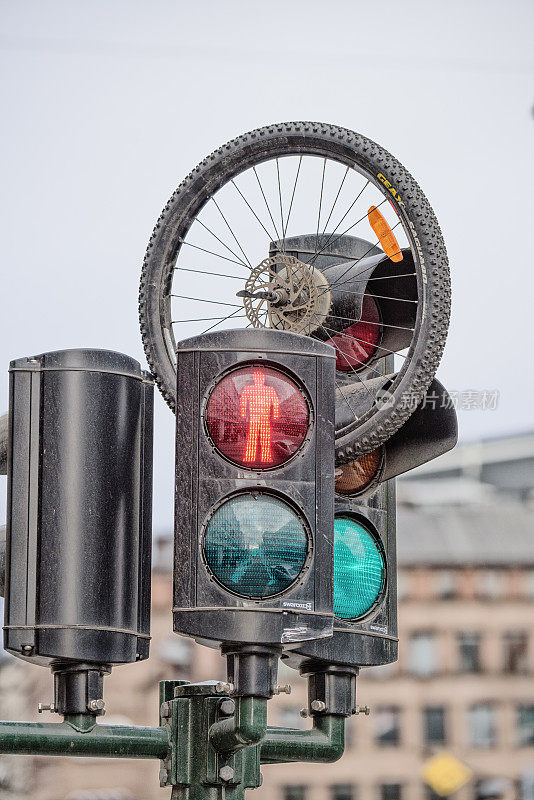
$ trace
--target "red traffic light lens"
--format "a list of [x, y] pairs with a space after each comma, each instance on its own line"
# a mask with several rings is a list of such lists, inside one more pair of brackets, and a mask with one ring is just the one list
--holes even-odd
[[211, 440], [219, 452], [234, 464], [251, 469], [268, 469], [282, 465], [291, 458], [301, 447], [308, 432], [310, 424], [309, 408], [303, 390], [291, 379], [279, 370], [256, 363], [235, 370], [224, 377], [213, 389], [208, 400], [205, 413], [206, 426]]
[[345, 495], [353, 495], [358, 494], [365, 490], [373, 481], [381, 467], [383, 454], [382, 448], [378, 448], [353, 461], [335, 468], [335, 491], [340, 494]]
[[373, 356], [377, 348], [381, 332], [380, 315], [375, 301], [368, 293], [363, 296], [361, 319], [356, 323], [348, 327], [327, 341], [336, 348], [336, 369], [343, 372], [356, 370], [364, 366]]

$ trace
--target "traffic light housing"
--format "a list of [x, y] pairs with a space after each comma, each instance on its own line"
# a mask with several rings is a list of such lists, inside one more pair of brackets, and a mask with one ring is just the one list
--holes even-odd
[[279, 650], [299, 642], [332, 635], [332, 558], [334, 411], [334, 351], [326, 344], [286, 332], [243, 329], [211, 333], [183, 341], [177, 346], [176, 482], [173, 630], [216, 646], [262, 645]]
[[[452, 449], [457, 441], [456, 413], [449, 396], [440, 383], [434, 380], [422, 401], [403, 427], [378, 450], [352, 461], [342, 463], [338, 452], [336, 456], [336, 480], [334, 542], [334, 630], [332, 638], [308, 643], [282, 655], [285, 662], [308, 676], [309, 702], [313, 713], [313, 703], [320, 703], [321, 712], [349, 714], [356, 712], [356, 678], [359, 668], [390, 663], [398, 658], [395, 477]], [[335, 412], [343, 414], [343, 404], [338, 400]]]
[[99, 350], [64, 350], [13, 361], [10, 366], [8, 455], [8, 495], [4, 643], [6, 650], [24, 660], [52, 667], [56, 677], [56, 710], [87, 711], [84, 698], [88, 690], [101, 699], [102, 676], [114, 665], [146, 659], [149, 655], [151, 534], [153, 381], [135, 360], [122, 354]]
[[[313, 336], [330, 342], [337, 350], [337, 383], [352, 383], [354, 369], [369, 368], [381, 363], [386, 353], [397, 352], [410, 345], [415, 324], [418, 292], [412, 253], [410, 247], [398, 251], [398, 257], [393, 260], [378, 246], [364, 239], [349, 235], [310, 234], [285, 238], [283, 242], [271, 242], [270, 255], [283, 252], [305, 263], [310, 263], [327, 275], [331, 301], [325, 323], [313, 332]], [[351, 351], [350, 334], [356, 337], [358, 349]], [[351, 325], [349, 320], [360, 320]]]
[[[360, 667], [387, 664], [398, 659], [395, 477], [450, 450], [457, 442], [457, 416], [445, 388], [435, 379], [403, 425], [382, 446], [355, 459], [358, 428], [354, 429], [354, 418], [365, 415], [371, 398], [381, 403], [414, 402], [412, 397], [394, 397], [388, 390], [395, 377], [394, 353], [409, 345], [407, 329], [414, 326], [416, 283], [409, 278], [411, 253], [406, 250], [396, 262], [366, 240], [350, 236], [335, 237], [333, 242], [311, 235], [294, 237], [286, 242], [287, 253], [327, 271], [333, 292], [330, 316], [318, 336], [336, 347], [336, 411], [334, 562], [334, 630], [332, 638], [305, 643], [281, 655], [284, 661], [308, 677], [309, 705], [312, 713], [356, 713], [356, 676]], [[370, 296], [366, 286], [371, 279], [380, 281], [380, 291]], [[359, 319], [357, 333], [345, 328], [348, 318]], [[350, 333], [358, 343], [357, 351], [350, 351]], [[271, 252], [277, 252], [277, 243], [272, 243]], [[375, 339], [380, 323], [381, 335]]]

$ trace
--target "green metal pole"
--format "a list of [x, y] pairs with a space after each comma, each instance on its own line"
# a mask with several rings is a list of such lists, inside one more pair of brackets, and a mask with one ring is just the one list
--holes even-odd
[[292, 762], [300, 761], [305, 762], [321, 762], [325, 763], [337, 761], [343, 754], [345, 745], [345, 717], [336, 715], [323, 715], [314, 717], [312, 730], [304, 730], [284, 728], [268, 728], [267, 733], [261, 744], [261, 764]]
[[71, 755], [79, 757], [152, 758], [164, 760], [169, 754], [171, 747], [168, 729], [157, 727], [98, 725], [92, 715], [79, 715], [57, 723], [0, 722], [0, 753], [54, 755]]
[[209, 737], [212, 744], [218, 751], [227, 755], [233, 754], [244, 748], [258, 744], [263, 738], [267, 730], [267, 699], [256, 697], [236, 697], [235, 702], [235, 715], [228, 719], [218, 721], [211, 726], [209, 733]]

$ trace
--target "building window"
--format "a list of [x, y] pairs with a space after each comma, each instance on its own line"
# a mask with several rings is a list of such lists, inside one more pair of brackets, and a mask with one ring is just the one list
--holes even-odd
[[410, 592], [411, 584], [410, 575], [406, 570], [400, 569], [397, 575], [397, 597], [399, 601], [405, 600], [410, 596]]
[[398, 746], [400, 737], [400, 709], [395, 706], [378, 706], [374, 715], [375, 719], [376, 742], [382, 746]]
[[525, 746], [534, 745], [534, 705], [519, 705], [517, 709], [517, 722], [518, 742], [519, 746]]
[[332, 800], [356, 800], [356, 796], [355, 789], [354, 785], [350, 784], [337, 784], [330, 787], [332, 788], [330, 790]]
[[528, 652], [528, 636], [526, 631], [506, 631], [503, 637], [504, 663], [504, 672], [517, 674], [527, 672], [528, 664], [527, 658]]
[[456, 572], [452, 570], [440, 570], [437, 574], [437, 584], [436, 588], [438, 597], [443, 600], [447, 600], [454, 599], [457, 595], [457, 579]]
[[525, 591], [525, 595], [527, 599], [534, 600], [534, 570], [530, 570], [525, 573], [524, 584]]
[[424, 743], [428, 746], [442, 745], [446, 743], [445, 726], [445, 708], [441, 706], [428, 706], [423, 709], [424, 729]]
[[477, 576], [478, 590], [478, 596], [487, 599], [496, 599], [501, 598], [504, 592], [506, 574], [500, 570], [484, 569], [479, 571]]
[[380, 789], [380, 800], [402, 800], [402, 788], [401, 784], [395, 783], [390, 783], [386, 784], [381, 784]]
[[306, 800], [307, 794], [307, 786], [301, 785], [286, 785], [282, 787], [282, 794], [283, 800]]
[[473, 632], [460, 632], [458, 635], [459, 657], [459, 669], [461, 672], [476, 673], [480, 671], [480, 634]]
[[481, 748], [490, 747], [495, 744], [495, 709], [493, 705], [489, 703], [480, 703], [472, 705], [469, 711], [469, 725], [471, 744], [474, 747]]
[[518, 797], [522, 800], [534, 800], [534, 774], [531, 770], [526, 769], [521, 776], [518, 788]]
[[[496, 778], [489, 778], [478, 780], [475, 785], [475, 789], [474, 800], [500, 800], [505, 797], [511, 797], [510, 792], [513, 783], [506, 778]], [[514, 797], [517, 797], [516, 793], [514, 791]], [[522, 800], [527, 800], [522, 796]]]
[[411, 672], [420, 676], [427, 676], [436, 672], [437, 668], [437, 654], [436, 637], [432, 632], [415, 632], [410, 638], [409, 667]]

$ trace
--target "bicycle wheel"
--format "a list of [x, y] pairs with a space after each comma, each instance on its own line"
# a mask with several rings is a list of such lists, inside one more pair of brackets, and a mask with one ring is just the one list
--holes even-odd
[[[177, 188], [160, 215], [147, 248], [140, 285], [140, 323], [147, 358], [164, 398], [175, 411], [175, 342], [211, 330], [246, 326], [284, 329], [328, 341], [336, 350], [336, 440], [337, 452], [351, 459], [378, 446], [395, 432], [416, 407], [433, 378], [444, 346], [450, 309], [450, 287], [446, 251], [437, 220], [419, 186], [399, 162], [379, 145], [347, 129], [321, 123], [290, 122], [257, 129], [229, 142], [204, 159]], [[394, 357], [394, 371], [384, 376], [384, 356]], [[344, 454], [342, 449], [345, 437], [352, 441]]]

